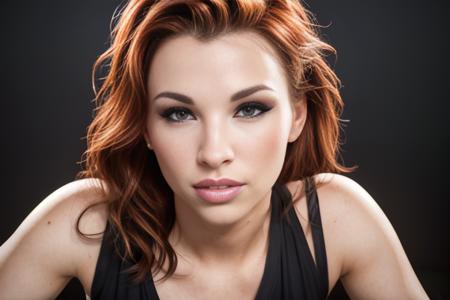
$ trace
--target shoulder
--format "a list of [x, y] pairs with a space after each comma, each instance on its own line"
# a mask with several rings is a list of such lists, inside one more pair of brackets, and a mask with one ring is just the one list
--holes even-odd
[[[86, 178], [67, 183], [50, 194], [38, 205], [21, 225], [25, 227], [24, 229], [36, 234], [38, 238], [42, 240], [51, 239], [58, 243], [60, 251], [66, 256], [70, 255], [73, 260], [71, 267], [70, 275], [78, 277], [79, 273], [83, 271], [86, 258], [91, 257], [90, 248], [96, 249], [101, 240], [95, 238], [104, 231], [108, 217], [108, 212], [106, 202], [106, 195], [108, 188], [105, 182], [98, 179], [90, 178]], [[87, 239], [80, 235], [77, 229], [82, 233], [88, 235], [93, 235], [93, 239]]]
[[322, 221], [323, 230], [329, 264], [341, 279], [347, 292], [352, 299], [366, 298], [369, 294], [372, 298], [408, 299], [426, 299], [426, 295], [422, 288], [404, 251], [400, 241], [392, 225], [380, 207], [368, 192], [357, 182], [345, 176], [331, 173], [322, 173], [314, 176]]
[[[387, 221], [379, 206], [367, 191], [362, 186], [352, 179], [343, 175], [332, 173], [322, 173], [312, 176], [318, 198], [322, 221], [322, 223], [334, 223], [333, 227], [344, 226], [340, 229], [352, 228], [354, 226], [346, 227], [350, 225], [357, 225], [353, 222], [366, 222], [370, 219], [378, 219], [378, 221]], [[299, 198], [305, 198], [304, 193], [299, 194], [299, 191], [304, 189], [304, 180], [287, 183], [287, 187]]]
[[[350, 212], [371, 213], [380, 212], [378, 206], [374, 200], [362, 186], [352, 179], [343, 175], [332, 173], [322, 173], [312, 176], [314, 183], [318, 198], [320, 209], [322, 216], [322, 222], [332, 221], [333, 223]], [[304, 194], [299, 192], [304, 190], [305, 183], [303, 180], [288, 182], [287, 186], [293, 196], [294, 201], [306, 198]]]
[[[343, 175], [331, 173], [320, 173], [313, 177], [315, 183], [319, 204], [323, 228], [324, 236], [332, 254], [340, 260], [340, 277], [344, 276], [352, 270], [358, 262], [358, 258], [360, 258], [359, 263], [367, 263], [370, 256], [380, 251], [386, 251], [388, 247], [393, 247], [396, 242], [392, 237], [396, 235], [389, 221], [379, 206], [369, 193], [359, 184], [352, 179]], [[390, 236], [390, 240], [386, 239]]]
[[[107, 187], [104, 182], [93, 178], [87, 178], [70, 182], [60, 187], [52, 192], [36, 206], [21, 224], [12, 237], [16, 235], [23, 236], [31, 233], [44, 234], [38, 238], [46, 238], [45, 232], [51, 232], [58, 235], [59, 238], [75, 241], [72, 236], [76, 231], [76, 225], [78, 218], [86, 210], [79, 222], [79, 227], [80, 231], [85, 233], [102, 232], [106, 224], [107, 214], [105, 205], [93, 206], [95, 204], [104, 202], [106, 195], [104, 192]], [[91, 209], [85, 210], [91, 206]]]
[[[331, 173], [321, 173], [313, 176], [312, 178], [314, 182], [318, 200], [321, 220], [327, 256], [330, 290], [332, 289], [334, 285], [347, 271], [348, 267], [347, 260], [351, 257], [349, 250], [352, 246], [347, 244], [356, 237], [355, 232], [362, 225], [357, 222], [364, 222], [368, 221], [364, 215], [373, 213], [374, 202], [367, 193], [357, 182], [343, 175]], [[294, 205], [296, 211], [312, 253], [314, 251], [309, 221], [308, 210], [305, 192], [305, 180], [291, 181], [286, 185], [293, 197]]]
[[318, 199], [324, 225], [324, 230], [333, 238], [330, 238], [336, 247], [338, 252], [342, 259], [341, 270], [341, 276], [344, 276], [356, 268], [358, 268], [357, 264], [370, 264], [372, 256], [378, 253], [392, 251], [394, 248], [401, 249], [397, 236], [390, 222], [382, 210], [373, 198], [362, 186], [352, 179], [342, 175], [330, 173], [321, 173], [314, 177], [316, 183]]
[[[98, 248], [98, 244], [83, 238], [79, 235], [76, 229], [78, 217], [89, 207], [93, 207], [85, 212], [79, 223], [79, 230], [84, 233], [102, 233], [105, 227], [108, 215], [106, 205], [99, 205], [91, 206], [106, 200], [102, 185], [106, 188], [105, 184], [97, 179], [89, 178], [74, 181], [66, 184], [51, 193], [36, 206], [4, 244], [0, 248], [0, 278], [0, 287], [5, 286], [29, 286], [32, 291], [39, 286], [49, 287], [47, 295], [45, 289], [41, 289], [41, 297], [46, 298], [51, 297], [53, 290], [63, 287], [69, 278], [78, 276], [87, 257], [92, 256], [93, 248]], [[15, 294], [18, 291], [10, 291]], [[20, 278], [19, 283], [16, 278]]]
[[43, 211], [46, 212], [49, 220], [53, 217], [57, 220], [63, 215], [63, 219], [59, 222], [66, 222], [63, 224], [72, 229], [69, 233], [73, 234], [77, 227], [77, 223], [79, 220], [79, 231], [85, 234], [91, 234], [100, 233], [104, 230], [108, 216], [107, 201], [108, 186], [104, 181], [94, 178], [87, 178], [83, 179], [77, 180], [68, 183], [53, 192], [39, 204], [44, 207]]

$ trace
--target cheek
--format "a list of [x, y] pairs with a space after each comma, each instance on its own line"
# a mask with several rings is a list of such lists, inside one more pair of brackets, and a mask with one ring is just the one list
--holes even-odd
[[192, 142], [189, 132], [182, 133], [179, 131], [168, 128], [160, 124], [155, 124], [156, 130], [149, 129], [150, 137], [152, 143], [152, 147], [158, 162], [159, 166], [164, 177], [170, 186], [174, 189], [177, 182], [180, 182], [179, 178], [183, 177], [183, 173], [191, 169], [191, 163], [193, 155], [192, 153], [193, 147], [189, 145], [189, 140]]
[[274, 114], [269, 118], [245, 134], [245, 138], [241, 138], [242, 141], [247, 141], [244, 143], [240, 143], [240, 155], [237, 156], [250, 163], [249, 167], [254, 170], [259, 170], [260, 172], [275, 171], [279, 168], [281, 169], [285, 156], [288, 139], [288, 128], [287, 124], [288, 116], [284, 116], [281, 112], [277, 112], [277, 114]]
[[282, 154], [284, 158], [284, 153], [283, 153], [287, 143], [282, 124], [271, 122], [259, 134], [252, 137], [247, 137], [247, 141], [246, 145], [245, 150], [248, 154], [250, 160], [262, 160], [268, 163], [278, 159]]

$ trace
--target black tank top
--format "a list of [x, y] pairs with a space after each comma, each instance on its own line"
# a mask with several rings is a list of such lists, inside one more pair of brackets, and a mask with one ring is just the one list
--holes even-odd
[[[305, 184], [308, 212], [312, 233], [316, 260], [315, 264], [297, 215], [293, 207], [288, 210], [286, 217], [282, 216], [283, 209], [289, 205], [292, 196], [285, 185], [276, 184], [272, 187], [271, 204], [271, 218], [269, 228], [269, 245], [263, 274], [255, 300], [278, 299], [326, 299], [328, 292], [328, 271], [326, 254], [317, 195], [314, 183], [311, 178], [306, 178]], [[144, 281], [138, 284], [129, 283], [129, 273], [121, 272], [131, 266], [130, 262], [121, 260], [115, 251], [113, 241], [117, 235], [108, 221], [103, 239], [92, 285], [91, 296], [92, 300], [134, 299], [139, 300], [150, 300], [159, 299], [152, 277], [148, 276]]]

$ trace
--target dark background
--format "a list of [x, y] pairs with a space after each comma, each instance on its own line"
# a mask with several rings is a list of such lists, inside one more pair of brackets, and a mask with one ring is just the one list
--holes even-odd
[[[444, 286], [450, 283], [449, 210], [445, 172], [449, 166], [450, 108], [448, 96], [448, 33], [447, 26], [448, 4], [444, 1], [397, 0], [361, 1], [308, 0], [309, 8], [325, 28], [321, 29], [323, 38], [337, 49], [338, 56], [329, 59], [343, 83], [342, 93], [346, 106], [342, 118], [351, 120], [344, 127], [345, 132], [342, 156], [346, 165], [360, 165], [356, 172], [348, 175], [364, 187], [379, 204], [392, 223], [417, 274], [432, 299], [450, 298], [449, 288]], [[110, 19], [120, 1], [50, 1], [2, 1], [0, 28], [2, 44], [0, 49], [1, 85], [1, 114], [0, 123], [2, 168], [1, 189], [4, 197], [0, 203], [0, 244], [4, 242], [38, 203], [54, 190], [71, 181], [81, 168], [77, 163], [85, 149], [86, 128], [92, 119], [93, 99], [91, 80], [92, 63], [108, 45]], [[83, 299], [83, 292], [78, 282], [74, 279], [63, 292], [58, 299]], [[339, 289], [334, 298], [345, 298]]]

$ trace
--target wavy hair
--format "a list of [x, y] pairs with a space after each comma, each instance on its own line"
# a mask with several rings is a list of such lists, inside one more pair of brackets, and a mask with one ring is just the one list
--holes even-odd
[[[95, 116], [87, 131], [87, 147], [83, 161], [85, 168], [77, 174], [77, 178], [98, 178], [102, 183], [109, 212], [109, 219], [123, 242], [124, 257], [132, 262], [129, 272], [134, 273], [133, 281], [142, 281], [149, 271], [156, 272], [164, 270], [163, 280], [174, 274], [177, 264], [177, 257], [168, 240], [175, 218], [173, 193], [162, 174], [153, 151], [147, 150], [144, 135], [148, 104], [146, 85], [149, 66], [156, 49], [166, 38], [181, 34], [189, 34], [201, 40], [213, 39], [219, 35], [242, 30], [253, 30], [268, 40], [275, 48], [286, 72], [293, 102], [305, 97], [307, 104], [307, 117], [302, 133], [296, 141], [288, 144], [284, 164], [276, 183], [302, 180], [321, 172], [343, 173], [352, 171], [356, 167], [348, 168], [338, 162], [340, 147], [340, 117], [344, 105], [339, 92], [340, 81], [327, 63], [325, 57], [329, 53], [335, 54], [335, 49], [320, 38], [313, 16], [299, 1], [281, 0], [181, 0], [129, 0], [113, 17], [110, 47], [98, 57], [93, 68], [92, 79], [95, 96]], [[98, 90], [96, 86], [97, 75], [107, 65], [107, 70]], [[79, 229], [79, 220], [89, 207], [79, 215], [77, 222], [77, 232], [85, 236]], [[162, 267], [167, 262], [168, 266], [166, 270]]]

